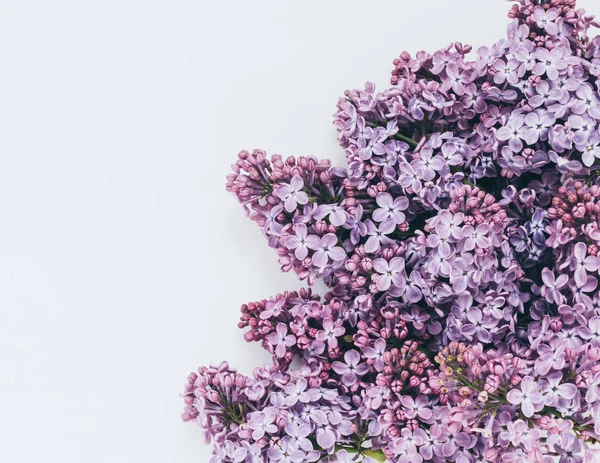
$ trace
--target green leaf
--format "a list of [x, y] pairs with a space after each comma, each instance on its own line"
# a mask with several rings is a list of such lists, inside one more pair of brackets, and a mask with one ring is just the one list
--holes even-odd
[[369, 450], [364, 450], [363, 453], [366, 456], [376, 460], [377, 461], [381, 462], [385, 462], [388, 460], [387, 459], [381, 450], [375, 450], [377, 451]]

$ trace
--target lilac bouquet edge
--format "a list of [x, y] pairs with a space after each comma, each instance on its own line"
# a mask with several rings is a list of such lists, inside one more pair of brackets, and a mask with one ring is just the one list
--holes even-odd
[[[394, 62], [390, 88], [378, 93], [371, 82], [362, 89], [347, 91], [338, 102], [334, 123], [349, 166], [337, 169], [327, 160], [242, 151], [227, 178], [227, 190], [233, 193], [276, 251], [282, 271], [293, 271], [309, 287], [243, 305], [240, 324], [247, 342], [259, 342], [273, 357], [273, 363], [245, 377], [225, 362], [190, 373], [183, 395], [185, 408], [182, 419], [200, 424], [207, 442], [213, 444], [211, 463], [306, 462], [493, 463], [592, 463], [600, 460], [596, 444], [600, 439], [600, 40], [590, 32], [600, 25], [572, 0], [512, 0], [507, 38], [476, 51], [460, 42], [435, 52], [402, 53]], [[310, 289], [319, 279], [329, 290], [323, 297]]]

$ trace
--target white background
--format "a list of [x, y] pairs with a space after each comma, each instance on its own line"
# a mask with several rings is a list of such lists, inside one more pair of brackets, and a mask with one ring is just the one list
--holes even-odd
[[[239, 149], [258, 147], [287, 155], [315, 155], [343, 162], [331, 116], [341, 93], [372, 79], [381, 88], [386, 87], [393, 60], [402, 50], [436, 49], [456, 39], [477, 46], [491, 43], [504, 35], [509, 4], [500, 0], [291, 1], [61, 0], [0, 1], [0, 461], [10, 463], [207, 462], [210, 454], [197, 427], [180, 422], [183, 401], [178, 397], [188, 373], [199, 365], [227, 359], [245, 373], [269, 360], [258, 345], [246, 345], [236, 326], [240, 304], [300, 286], [292, 274], [280, 274], [275, 255], [231, 195], [224, 191], [224, 178]], [[590, 9], [595, 0], [579, 1]]]

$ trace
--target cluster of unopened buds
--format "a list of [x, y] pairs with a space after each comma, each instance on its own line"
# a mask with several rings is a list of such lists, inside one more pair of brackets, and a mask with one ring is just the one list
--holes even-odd
[[349, 91], [339, 100], [334, 123], [348, 161], [348, 168], [334, 168], [328, 160], [242, 151], [227, 180], [227, 190], [234, 193], [275, 250], [283, 271], [292, 271], [310, 287], [320, 279], [329, 290], [321, 297], [308, 288], [243, 305], [240, 325], [248, 342], [259, 342], [273, 357], [273, 365], [256, 369], [250, 378], [222, 363], [190, 374], [185, 390], [184, 420], [198, 422], [215, 450], [211, 462], [400, 462], [592, 463], [600, 461], [596, 444], [600, 437], [600, 113], [600, 38], [589, 33], [598, 24], [571, 0], [519, 0], [511, 7], [507, 38], [477, 50], [459, 43], [435, 52], [403, 53], [394, 62], [391, 88], [378, 93], [370, 82], [362, 89]]

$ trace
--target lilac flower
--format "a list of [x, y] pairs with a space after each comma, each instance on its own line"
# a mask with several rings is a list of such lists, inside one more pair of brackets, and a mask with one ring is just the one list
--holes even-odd
[[393, 219], [395, 224], [402, 224], [405, 220], [405, 216], [402, 211], [407, 210], [409, 203], [407, 198], [403, 196], [398, 197], [394, 199], [389, 193], [383, 192], [377, 195], [376, 201], [379, 208], [374, 211], [372, 216], [374, 221], [378, 222], [382, 222], [388, 219]]
[[600, 158], [600, 134], [597, 132], [595, 132], [587, 138], [578, 140], [576, 144], [577, 149], [582, 152], [581, 158], [584, 165], [588, 167], [592, 166], [597, 158]]
[[539, 6], [536, 6], [533, 11], [531, 18], [537, 25], [539, 28], [544, 29], [549, 35], [554, 35], [558, 32], [558, 28], [555, 22], [559, 15], [559, 11], [555, 8], [551, 8], [547, 10]]
[[559, 371], [565, 366], [566, 360], [565, 351], [566, 347], [564, 342], [560, 338], [556, 338], [551, 339], [549, 345], [541, 343], [537, 349], [539, 356], [538, 360], [536, 362], [536, 370], [540, 375], [545, 375], [552, 369]]
[[528, 129], [524, 126], [525, 120], [522, 115], [517, 114], [510, 119], [506, 125], [498, 129], [496, 136], [500, 141], [508, 141], [509, 148], [514, 152], [520, 152], [523, 148], [523, 143], [522, 141], [525, 137]]
[[470, 338], [476, 337], [480, 342], [487, 343], [492, 341], [492, 336], [491, 331], [499, 324], [495, 318], [489, 315], [483, 316], [481, 310], [475, 307], [476, 308], [471, 308], [467, 314], [467, 319], [469, 323], [465, 323], [461, 328], [460, 333]]
[[529, 235], [532, 235], [532, 239], [534, 243], [541, 246], [545, 244], [546, 236], [544, 232], [544, 228], [545, 213], [544, 209], [537, 208], [533, 214], [530, 221], [526, 222], [524, 227], [526, 231]]
[[589, 403], [592, 403], [600, 400], [600, 372], [598, 372], [588, 381], [588, 388], [585, 396], [585, 400]]
[[550, 112], [533, 112], [525, 115], [525, 124], [528, 128], [524, 134], [524, 138], [527, 144], [532, 145], [538, 142], [538, 140], [546, 140], [549, 128], [553, 126], [556, 121], [555, 117]]
[[375, 225], [372, 221], [368, 220], [365, 223], [367, 227], [367, 234], [369, 237], [365, 245], [365, 252], [374, 253], [380, 249], [381, 245], [392, 242], [393, 241], [386, 236], [392, 233], [396, 228], [395, 220], [390, 218], [383, 221], [379, 226]]
[[278, 431], [278, 427], [274, 423], [276, 415], [271, 409], [267, 409], [263, 411], [257, 411], [250, 414], [250, 421], [248, 422], [248, 426], [252, 431], [252, 438], [255, 440], [259, 440], [267, 433], [272, 434]]
[[400, 171], [399, 183], [402, 187], [406, 189], [410, 188], [414, 193], [418, 193], [422, 187], [422, 172], [415, 170], [411, 164], [406, 162], [404, 162], [399, 165]]
[[[254, 369], [252, 376], [241, 375], [224, 363], [196, 370], [185, 383], [183, 420], [200, 423], [205, 439], [214, 444], [212, 463], [307, 462], [393, 461], [402, 463], [450, 461], [458, 463], [552, 461], [590, 463], [596, 459], [589, 443], [600, 438], [600, 164], [600, 39], [593, 28], [599, 23], [570, 0], [513, 0], [507, 37], [473, 55], [469, 46], [457, 42], [435, 52], [401, 53], [394, 62], [391, 87], [376, 91], [373, 83], [345, 92], [338, 102], [334, 123], [348, 166], [345, 170], [311, 156], [269, 156], [261, 150], [241, 151], [225, 183], [277, 253], [282, 270], [292, 272], [309, 287], [242, 305], [240, 323], [247, 341], [260, 343], [275, 359], [269, 366]], [[317, 283], [320, 295], [310, 289]]]
[[364, 375], [369, 369], [368, 363], [360, 363], [361, 357], [358, 351], [354, 350], [349, 350], [344, 355], [344, 363], [337, 361], [332, 363], [332, 367], [335, 372], [342, 376], [341, 380], [343, 385], [347, 386], [351, 386], [358, 381], [358, 377]]
[[334, 348], [338, 346], [338, 337], [340, 337], [345, 333], [345, 329], [341, 325], [336, 323], [330, 318], [325, 318], [322, 325], [323, 326], [323, 330], [317, 332], [316, 337], [317, 341], [326, 342], [329, 346]]
[[264, 212], [265, 220], [264, 230], [267, 234], [269, 232], [275, 235], [279, 235], [282, 229], [282, 225], [278, 223], [277, 218], [279, 214], [283, 211], [283, 206], [279, 205]]
[[558, 276], [558, 278], [555, 278], [554, 274], [549, 268], [544, 268], [542, 271], [542, 278], [544, 285], [542, 288], [542, 295], [545, 296], [548, 302], [559, 304], [564, 300], [564, 296], [561, 294], [560, 290], [566, 286], [568, 281], [568, 275], [564, 274]]
[[568, 65], [564, 59], [564, 50], [560, 47], [555, 48], [551, 51], [545, 48], [541, 47], [536, 50], [535, 56], [538, 62], [533, 68], [533, 74], [540, 76], [546, 74], [550, 80], [557, 80], [560, 72], [566, 69]]
[[571, 109], [574, 114], [581, 115], [586, 113], [594, 119], [600, 119], [600, 105], [598, 95], [592, 87], [591, 85], [586, 83], [579, 86], [576, 91], [578, 99], [575, 104]]
[[335, 261], [343, 261], [346, 257], [346, 253], [342, 247], [336, 246], [338, 242], [337, 236], [332, 233], [329, 233], [321, 237], [319, 242], [314, 248], [316, 251], [312, 258], [314, 265], [322, 269], [328, 264], [329, 260]]
[[298, 448], [296, 444], [287, 436], [286, 436], [274, 446], [268, 450], [267, 455], [271, 461], [277, 461], [281, 463], [298, 463], [306, 461], [305, 458], [305, 452]]
[[543, 407], [543, 397], [534, 379], [529, 376], [525, 376], [521, 382], [520, 389], [512, 389], [507, 393], [507, 398], [512, 404], [520, 406], [524, 415], [529, 418], [533, 416], [536, 411], [540, 411]]
[[394, 257], [389, 262], [384, 259], [375, 259], [373, 262], [373, 269], [380, 275], [377, 279], [377, 288], [381, 291], [385, 291], [389, 289], [392, 284], [397, 287], [403, 287], [404, 281], [403, 275], [404, 273], [404, 259], [399, 257]]
[[585, 243], [580, 242], [575, 244], [573, 251], [573, 257], [572, 257], [575, 269], [575, 272], [579, 279], [584, 279], [588, 272], [597, 272], [600, 268], [600, 258], [592, 255], [587, 256], [587, 251]]
[[304, 186], [304, 182], [302, 178], [298, 176], [294, 176], [291, 180], [289, 184], [282, 183], [274, 194], [281, 199], [284, 200], [284, 206], [286, 211], [291, 212], [295, 211], [299, 204], [306, 204], [308, 201], [308, 195], [303, 190]]
[[308, 250], [317, 248], [320, 239], [315, 235], [309, 235], [308, 230], [305, 224], [300, 223], [295, 226], [295, 234], [288, 236], [285, 240], [285, 245], [288, 249], [293, 250], [297, 259], [302, 260], [308, 256]]
[[517, 59], [511, 59], [506, 62], [500, 59], [495, 62], [493, 66], [496, 71], [494, 78], [494, 83], [498, 84], [502, 84], [506, 81], [513, 85], [517, 83], [522, 74], [518, 72], [521, 64]]
[[415, 305], [411, 307], [410, 312], [402, 312], [400, 317], [403, 321], [411, 323], [416, 330], [421, 330], [425, 327], [425, 323], [431, 318], [430, 315], [422, 311], [418, 306]]
[[457, 240], [462, 238], [463, 232], [461, 225], [464, 219], [464, 214], [460, 213], [452, 214], [447, 210], [443, 210], [437, 215], [438, 220], [435, 227], [437, 234], [443, 237], [449, 237], [451, 236]]
[[463, 236], [465, 239], [465, 250], [470, 251], [476, 248], [476, 247], [484, 249], [489, 247], [491, 243], [489, 238], [487, 235], [489, 232], [489, 225], [485, 223], [479, 225], [475, 228], [469, 225], [464, 227], [462, 231]]
[[384, 367], [383, 355], [386, 350], [387, 344], [385, 340], [380, 338], [375, 341], [374, 347], [366, 347], [362, 349], [365, 358], [373, 360], [373, 366], [376, 371], [382, 371]]
[[555, 88], [551, 88], [549, 82], [544, 80], [537, 84], [535, 88], [536, 94], [529, 98], [529, 105], [535, 108], [545, 105], [550, 102], [559, 100], [561, 97], [561, 93], [559, 89]]
[[556, 406], [561, 399], [571, 400], [576, 396], [578, 389], [575, 384], [571, 383], [562, 382], [563, 376], [561, 372], [556, 372], [545, 377], [545, 380], [542, 384], [542, 391], [546, 406]]
[[308, 438], [311, 432], [311, 427], [306, 424], [301, 424], [290, 422], [288, 422], [285, 427], [286, 434], [290, 439], [290, 444], [295, 444], [296, 448], [300, 448], [306, 452], [313, 450], [313, 446], [311, 441]]
[[294, 383], [289, 383], [284, 387], [284, 391], [287, 396], [286, 403], [289, 407], [295, 405], [298, 401], [307, 402], [309, 399], [308, 392], [306, 391], [308, 383], [305, 378], [300, 378]]
[[600, 346], [600, 316], [595, 316], [590, 318], [586, 326], [579, 329], [580, 336], [584, 339], [589, 341], [596, 346]]
[[362, 220], [363, 213], [363, 209], [361, 205], [357, 205], [354, 215], [349, 215], [343, 228], [350, 230], [350, 240], [351, 244], [355, 246], [359, 243], [361, 238], [365, 236], [367, 232], [367, 228], [365, 224]]
[[458, 95], [462, 95], [464, 92], [464, 85], [470, 82], [471, 80], [466, 72], [460, 72], [459, 68], [453, 63], [449, 63], [445, 69], [449, 84], [450, 84], [453, 91]]
[[411, 396], [402, 396], [401, 401], [404, 411], [407, 418], [412, 419], [417, 417], [421, 420], [426, 421], [430, 419], [433, 414], [430, 408], [429, 399], [425, 396], [419, 396], [415, 399]]
[[229, 461], [236, 462], [241, 462], [246, 459], [247, 451], [244, 447], [236, 447], [234, 443], [230, 440], [226, 440], [224, 445], [216, 444], [214, 448], [215, 453], [208, 462], [211, 463], [219, 463]]
[[337, 204], [328, 204], [319, 206], [315, 215], [316, 220], [322, 220], [323, 218], [328, 217], [331, 224], [338, 227], [344, 225], [347, 218], [347, 214], [343, 207]]
[[288, 329], [286, 325], [282, 323], [277, 325], [276, 332], [268, 336], [267, 339], [275, 348], [275, 352], [277, 357], [281, 358], [285, 356], [287, 348], [294, 345], [296, 340], [295, 336], [291, 334], [288, 334]]
[[316, 435], [316, 439], [319, 446], [327, 450], [331, 449], [334, 447], [336, 440], [336, 436], [334, 431], [332, 427], [327, 423], [322, 423], [317, 426]]

